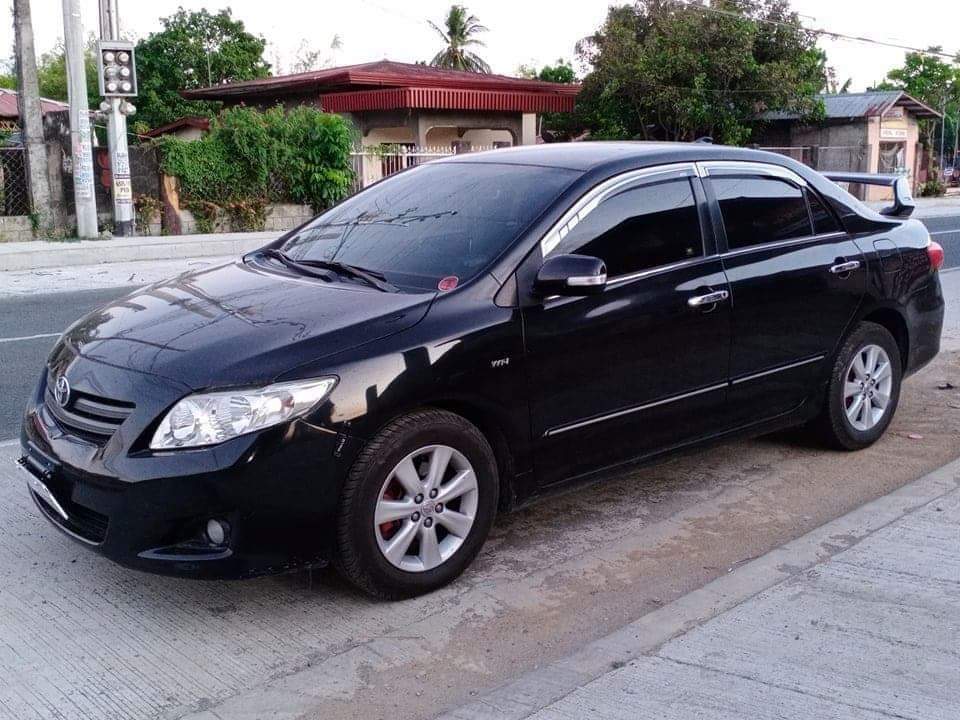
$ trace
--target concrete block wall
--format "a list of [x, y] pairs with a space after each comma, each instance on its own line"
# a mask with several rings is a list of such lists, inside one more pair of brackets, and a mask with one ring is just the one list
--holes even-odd
[[316, 214], [309, 205], [289, 204], [276, 203], [268, 206], [264, 231], [286, 231], [298, 226], [309, 220]]
[[20, 242], [34, 240], [34, 236], [31, 223], [29, 216], [0, 216], [0, 243], [7, 242]]
[[[315, 214], [309, 205], [276, 203], [267, 207], [264, 231], [274, 231], [281, 232], [289, 230], [298, 226], [312, 218]], [[188, 210], [182, 208], [178, 211], [182, 234], [186, 235], [198, 233], [196, 220], [193, 214]], [[213, 232], [217, 233], [226, 232], [238, 232], [242, 230], [231, 227], [230, 218], [225, 215], [214, 225]]]

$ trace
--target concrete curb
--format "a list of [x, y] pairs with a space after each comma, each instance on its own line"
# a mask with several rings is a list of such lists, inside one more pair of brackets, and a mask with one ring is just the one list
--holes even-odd
[[672, 638], [679, 636], [762, 592], [847, 550], [879, 530], [956, 490], [960, 481], [960, 459], [955, 461], [887, 495], [877, 499], [754, 560], [605, 637], [591, 643], [578, 652], [557, 662], [530, 672], [468, 704], [440, 716], [439, 720], [522, 720], [604, 674], [656, 649]]
[[0, 271], [19, 271], [43, 268], [92, 265], [136, 261], [167, 260], [219, 256], [238, 256], [262, 246], [280, 236], [280, 231], [152, 237], [115, 238], [108, 240], [88, 240], [76, 242], [59, 242], [41, 241], [6, 243], [0, 244]]

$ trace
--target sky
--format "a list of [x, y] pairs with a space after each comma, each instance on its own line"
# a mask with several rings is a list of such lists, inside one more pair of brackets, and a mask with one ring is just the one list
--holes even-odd
[[[329, 64], [351, 64], [386, 58], [408, 62], [430, 59], [442, 44], [425, 22], [429, 18], [440, 24], [452, 0], [237, 0], [119, 0], [121, 31], [126, 36], [142, 37], [160, 28], [159, 18], [174, 13], [177, 8], [218, 10], [228, 4], [250, 30], [268, 39], [267, 60], [282, 71], [290, 68], [302, 44], [321, 52]], [[573, 59], [577, 40], [592, 33], [603, 21], [611, 0], [461, 0], [490, 29], [479, 52], [497, 73], [514, 74], [521, 64], [544, 65], [562, 58]], [[806, 26], [919, 47], [940, 45], [950, 52], [960, 51], [960, 2], [955, 0], [791, 0]], [[904, 51], [857, 42], [825, 39], [820, 42], [841, 83], [851, 77], [853, 90], [861, 90], [881, 80], [888, 70], [902, 63]], [[38, 52], [49, 49], [63, 36], [61, 0], [33, 0], [31, 5]], [[97, 0], [80, 0], [85, 32], [97, 28]], [[0, 23], [0, 56], [9, 55], [14, 42], [10, 21]], [[342, 48], [333, 51], [330, 46], [334, 36], [339, 36]], [[0, 12], [10, 12], [9, 0]]]

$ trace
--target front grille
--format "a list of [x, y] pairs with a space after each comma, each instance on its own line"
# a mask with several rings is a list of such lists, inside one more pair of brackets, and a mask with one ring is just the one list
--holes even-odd
[[45, 394], [45, 406], [60, 424], [69, 430], [98, 439], [108, 439], [133, 411], [136, 406], [132, 403], [99, 397], [77, 392], [72, 393], [66, 407], [61, 406], [54, 397], [49, 385]]

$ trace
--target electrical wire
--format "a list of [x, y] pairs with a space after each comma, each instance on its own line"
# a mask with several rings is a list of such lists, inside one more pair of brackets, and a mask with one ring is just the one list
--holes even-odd
[[[892, 48], [898, 49], [930, 56], [947, 58], [951, 60], [956, 60], [960, 53], [917, 48], [908, 45], [859, 36], [850, 35], [821, 28], [810, 28], [800, 25], [799, 29], [818, 35]], [[755, 22], [775, 25], [792, 29], [798, 29], [798, 25], [793, 23], [765, 18], [754, 18], [734, 12], [688, 2], [683, 6], [688, 9], [721, 15]]]

